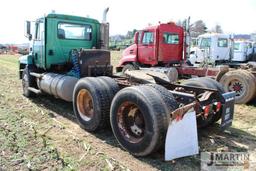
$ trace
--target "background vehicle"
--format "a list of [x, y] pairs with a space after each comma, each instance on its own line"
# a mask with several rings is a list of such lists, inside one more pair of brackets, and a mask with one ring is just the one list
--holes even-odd
[[141, 67], [162, 66], [178, 64], [182, 61], [183, 51], [183, 47], [184, 31], [182, 27], [178, 26], [174, 23], [169, 23], [165, 24], [161, 24], [154, 26], [148, 27], [136, 33], [134, 39], [135, 44], [132, 45], [123, 51], [122, 57], [117, 68], [117, 71], [125, 70], [132, 67], [135, 68], [141, 66]]
[[[129, 78], [116, 76], [112, 74], [112, 67], [110, 64], [110, 52], [107, 50], [108, 46], [108, 24], [105, 18], [101, 24], [96, 20], [82, 17], [56, 14], [50, 14], [35, 21], [35, 35], [30, 34], [30, 22], [27, 22], [26, 32], [29, 39], [33, 41], [32, 50], [28, 56], [24, 56], [20, 58], [20, 80], [22, 78], [23, 94], [28, 97], [34, 96], [44, 93], [50, 94], [56, 97], [73, 103], [73, 110], [81, 127], [88, 131], [93, 132], [111, 125], [112, 130], [119, 143], [127, 150], [134, 155], [139, 156], [145, 156], [157, 150], [163, 145], [169, 123], [176, 118], [180, 119], [190, 110], [195, 110], [199, 128], [208, 126], [222, 118], [221, 127], [225, 128], [231, 125], [234, 111], [234, 93], [225, 93], [222, 91], [218, 91], [219, 87], [218, 83], [213, 80], [209, 85], [203, 78], [196, 81], [191, 80], [184, 85], [171, 84], [163, 79], [159, 75], [149, 76], [143, 72], [130, 73]], [[176, 34], [167, 34], [163, 32], [167, 39], [174, 48], [180, 48], [181, 40], [178, 40]], [[150, 32], [147, 33], [147, 42], [151, 42]], [[200, 88], [189, 87], [200, 82]], [[177, 29], [182, 37], [183, 32], [181, 28]], [[177, 62], [181, 54], [175, 54]], [[162, 59], [165, 61], [166, 54], [162, 53]], [[104, 13], [106, 19], [107, 8]], [[148, 63], [155, 64], [153, 60]], [[149, 50], [148, 53], [152, 53], [148, 45]]]
[[233, 67], [242, 63], [245, 63], [249, 61], [254, 61], [253, 57], [254, 51], [252, 42], [245, 40], [237, 40], [232, 38], [232, 35], [226, 34], [209, 33], [201, 35], [198, 38], [198, 43], [196, 47], [193, 47], [193, 51], [192, 49], [189, 58], [190, 62], [194, 65], [200, 64], [204, 62], [206, 62], [210, 63], [214, 65], [218, 65], [225, 64], [230, 66]]
[[253, 43], [249, 41], [241, 40], [235, 40], [234, 43], [234, 55], [232, 59], [232, 61], [243, 62], [249, 61], [253, 61], [253, 54], [256, 53], [255, 51], [254, 53]]
[[[236, 103], [247, 103], [255, 97], [256, 91], [256, 87], [255, 72], [256, 64], [251, 62], [249, 63], [239, 63], [231, 61], [233, 53], [230, 49], [231, 42], [228, 35], [218, 34], [208, 34], [200, 36], [198, 39], [199, 48], [196, 47], [197, 50], [189, 52], [188, 47], [188, 30], [176, 25], [173, 23], [168, 23], [166, 24], [160, 24], [156, 26], [146, 28], [136, 33], [134, 39], [135, 44], [132, 45], [123, 51], [122, 57], [118, 65], [117, 72], [122, 71], [123, 75], [128, 70], [135, 70], [154, 71], [166, 74], [170, 82], [174, 82], [177, 81], [178, 77], [185, 78], [191, 78], [191, 76], [201, 77], [206, 76], [212, 77], [218, 81], [223, 85], [226, 92], [231, 91], [236, 91]], [[225, 64], [213, 68], [209, 63], [216, 64], [214, 63]], [[193, 66], [192, 61], [195, 63], [206, 62], [203, 64], [199, 64], [202, 66]], [[242, 69], [243, 75], [239, 74]]]
[[194, 50], [189, 53], [191, 53], [189, 59], [192, 64], [200, 64], [206, 61], [206, 60], [210, 63], [214, 64], [223, 62], [228, 61], [230, 61], [231, 57], [231, 42], [230, 35], [226, 34], [208, 33], [198, 36], [198, 43]]

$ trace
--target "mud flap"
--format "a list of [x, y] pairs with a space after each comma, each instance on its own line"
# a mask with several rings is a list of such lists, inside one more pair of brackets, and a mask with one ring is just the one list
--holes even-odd
[[176, 120], [172, 120], [169, 125], [166, 137], [165, 146], [165, 161], [171, 160], [182, 157], [198, 154], [199, 152], [198, 142], [197, 127], [196, 118], [196, 114], [194, 110], [191, 110], [186, 113], [182, 119], [178, 121]]

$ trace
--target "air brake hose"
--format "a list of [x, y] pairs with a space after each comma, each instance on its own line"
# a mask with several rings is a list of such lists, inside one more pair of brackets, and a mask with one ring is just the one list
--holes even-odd
[[77, 50], [76, 49], [72, 49], [70, 55], [71, 55], [71, 59], [73, 66], [71, 70], [67, 73], [67, 75], [77, 77], [75, 78], [80, 78], [80, 74], [81, 72], [80, 73], [79, 59], [78, 61], [79, 54]]

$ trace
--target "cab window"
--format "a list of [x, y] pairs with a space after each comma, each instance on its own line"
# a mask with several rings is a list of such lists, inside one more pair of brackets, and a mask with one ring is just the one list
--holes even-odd
[[163, 42], [166, 44], [179, 44], [179, 38], [178, 34], [172, 33], [164, 33], [163, 36]]
[[250, 50], [253, 46], [252, 43], [248, 43], [248, 47]]
[[153, 32], [144, 32], [142, 40], [142, 44], [152, 44], [154, 41], [154, 36]]
[[92, 38], [92, 29], [91, 25], [76, 24], [70, 23], [59, 23], [58, 26], [58, 38], [61, 39], [71, 39], [82, 40], [86, 40], [90, 41]]
[[240, 48], [240, 43], [234, 43], [234, 50], [239, 50]]
[[228, 47], [228, 39], [224, 38], [218, 38], [218, 47]]
[[44, 23], [42, 22], [37, 22], [36, 25], [35, 41], [36, 40], [44, 40]]

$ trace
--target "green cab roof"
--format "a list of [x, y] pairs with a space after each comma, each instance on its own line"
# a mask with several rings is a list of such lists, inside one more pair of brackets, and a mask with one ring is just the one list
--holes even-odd
[[71, 20], [82, 21], [94, 23], [99, 23], [99, 21], [95, 19], [83, 17], [70, 15], [59, 14], [55, 14], [51, 13], [47, 15], [46, 18], [55, 18], [62, 19]]

